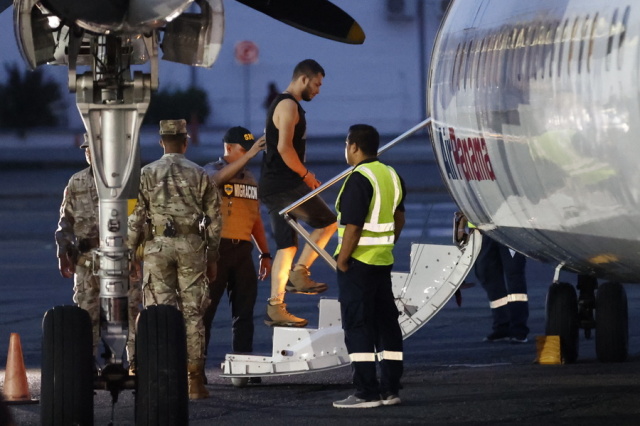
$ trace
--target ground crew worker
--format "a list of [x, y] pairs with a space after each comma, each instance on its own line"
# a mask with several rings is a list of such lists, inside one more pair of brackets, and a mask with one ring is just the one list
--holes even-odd
[[[63, 277], [70, 278], [74, 275], [74, 302], [89, 313], [92, 322], [94, 357], [96, 356], [100, 333], [100, 285], [98, 275], [93, 273], [93, 249], [98, 248], [100, 244], [98, 215], [99, 201], [91, 165], [91, 154], [87, 134], [85, 134], [83, 144], [79, 147], [85, 150], [85, 157], [89, 167], [73, 175], [66, 186], [60, 210], [60, 217], [55, 235], [60, 272]], [[135, 324], [142, 300], [139, 282], [131, 281], [129, 286], [128, 297], [129, 308], [128, 313], [128, 335], [126, 348], [130, 374], [135, 372]]]
[[[348, 164], [355, 167], [342, 186], [336, 202], [336, 210], [338, 214], [337, 280], [346, 348], [350, 356], [356, 392], [345, 399], [332, 403], [336, 408], [365, 408], [399, 404], [400, 379], [403, 372], [403, 347], [402, 334], [398, 321], [398, 312], [392, 291], [391, 272], [394, 260], [392, 250], [405, 223], [404, 204], [405, 191], [403, 182], [394, 169], [378, 161], [379, 134], [374, 127], [362, 124], [350, 126], [345, 148], [345, 156]], [[381, 374], [379, 382], [376, 375], [376, 356], [380, 365]]]
[[209, 283], [211, 303], [207, 309], [204, 317], [205, 335], [205, 349], [209, 346], [211, 324], [223, 293], [226, 289], [231, 307], [232, 321], [232, 350], [236, 353], [253, 353], [253, 340], [254, 330], [253, 313], [257, 295], [257, 277], [252, 255], [252, 238], [259, 251], [259, 277], [262, 281], [271, 273], [271, 259], [263, 222], [260, 215], [259, 203], [257, 197], [257, 181], [246, 165], [253, 158], [266, 147], [264, 137], [256, 141], [252, 133], [246, 128], [238, 126], [229, 129], [223, 137], [224, 155], [218, 161], [207, 164], [204, 168], [221, 192], [222, 201], [221, 205], [222, 227], [216, 280]]
[[142, 168], [139, 194], [136, 207], [129, 219], [128, 245], [135, 251], [147, 221], [151, 234], [144, 247], [144, 258], [135, 260], [136, 269], [139, 261], [144, 259], [144, 274], [142, 283], [144, 306], [165, 304], [179, 307], [185, 320], [187, 344], [189, 399], [207, 398], [209, 394], [203, 383], [204, 353], [204, 337], [203, 314], [209, 303], [208, 282], [215, 279], [221, 223], [219, 211], [220, 199], [217, 188], [212, 184], [203, 168], [185, 158], [188, 137], [185, 120], [162, 120], [160, 124], [161, 145], [164, 150], [164, 156]]
[[527, 287], [525, 272], [526, 260], [525, 256], [503, 245], [483, 234], [482, 245], [474, 266], [476, 276], [487, 293], [490, 303], [492, 318], [492, 332], [482, 340], [489, 342], [497, 342], [504, 341], [514, 343], [527, 343], [529, 330], [527, 324], [529, 313]]

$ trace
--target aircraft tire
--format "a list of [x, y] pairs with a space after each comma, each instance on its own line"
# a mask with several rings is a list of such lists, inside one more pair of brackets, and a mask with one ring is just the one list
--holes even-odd
[[570, 283], [553, 283], [550, 287], [547, 297], [546, 302], [545, 335], [560, 335], [561, 353], [562, 359], [564, 363], [573, 363], [577, 360], [579, 351], [579, 323], [577, 297], [575, 288]]
[[47, 311], [44, 316], [43, 323], [41, 380], [41, 425], [68, 425], [72, 424], [93, 425], [94, 419], [94, 396], [93, 381], [94, 377], [93, 340], [91, 320], [87, 311], [75, 306], [57, 306]]
[[140, 314], [137, 325], [136, 348], [136, 394], [135, 398], [136, 426], [148, 425], [188, 425], [188, 401], [186, 336], [183, 316], [174, 306], [158, 305], [146, 308]]
[[596, 354], [599, 361], [604, 362], [622, 362], [626, 360], [628, 355], [628, 308], [626, 292], [624, 288], [620, 283], [614, 282], [607, 282], [599, 286], [596, 296], [596, 307], [595, 311], [596, 317]]

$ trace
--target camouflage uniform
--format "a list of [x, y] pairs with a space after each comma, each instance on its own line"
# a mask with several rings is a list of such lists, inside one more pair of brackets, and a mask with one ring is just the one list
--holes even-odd
[[[98, 207], [99, 201], [91, 166], [72, 176], [65, 190], [63, 201], [60, 208], [60, 217], [55, 235], [58, 257], [77, 251], [77, 261], [75, 265], [73, 301], [81, 308], [88, 312], [92, 321], [94, 356], [99, 342], [100, 308], [100, 286], [98, 276], [93, 274], [93, 257], [91, 249], [99, 247], [99, 238]], [[127, 343], [128, 358], [131, 363], [135, 355], [135, 323], [142, 300], [139, 283], [131, 282], [128, 295], [129, 305], [129, 333]]]
[[[201, 167], [185, 158], [183, 154], [167, 153], [158, 160], [146, 166], [142, 170], [139, 194], [136, 207], [129, 219], [128, 244], [135, 250], [148, 218], [152, 236], [144, 245], [143, 297], [145, 306], [161, 304], [173, 305], [182, 311], [185, 322], [189, 363], [204, 361], [204, 337], [203, 314], [209, 303], [206, 261], [217, 261], [221, 226], [220, 209], [220, 197], [217, 189], [209, 180], [207, 175]], [[204, 213], [211, 221], [205, 232], [204, 238], [199, 232], [199, 225]]]

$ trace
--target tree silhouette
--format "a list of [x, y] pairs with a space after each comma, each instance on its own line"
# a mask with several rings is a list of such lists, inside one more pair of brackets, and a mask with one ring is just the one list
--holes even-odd
[[210, 113], [210, 109], [207, 94], [204, 90], [196, 87], [191, 87], [185, 90], [178, 89], [174, 91], [164, 90], [152, 94], [151, 98], [151, 102], [143, 123], [156, 125], [160, 120], [169, 119], [185, 119], [188, 123], [193, 124], [196, 120], [198, 124], [204, 124]]
[[41, 69], [21, 72], [16, 64], [5, 65], [8, 76], [5, 84], [0, 84], [0, 128], [15, 129], [23, 137], [27, 129], [35, 127], [53, 127], [58, 125], [58, 117], [55, 112], [58, 108], [61, 98], [59, 86], [53, 81], [45, 79]]

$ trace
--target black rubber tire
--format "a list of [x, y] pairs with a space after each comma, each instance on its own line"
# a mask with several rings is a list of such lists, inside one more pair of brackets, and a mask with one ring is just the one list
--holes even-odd
[[562, 359], [564, 363], [573, 363], [577, 361], [579, 350], [579, 325], [577, 296], [575, 288], [570, 283], [555, 283], [550, 286], [546, 301], [545, 333], [547, 336], [554, 335], [560, 336], [561, 352]]
[[140, 313], [137, 324], [136, 349], [137, 382], [135, 399], [136, 425], [140, 426], [149, 425], [167, 426], [188, 424], [188, 403], [186, 336], [183, 316], [175, 307], [166, 305], [149, 306]]
[[628, 308], [626, 291], [620, 283], [614, 282], [608, 282], [601, 285], [596, 294], [596, 307], [595, 311], [596, 323], [596, 354], [599, 361], [604, 362], [622, 362], [626, 360], [628, 355]]
[[94, 374], [93, 341], [91, 320], [87, 311], [75, 306], [58, 306], [46, 311], [43, 321], [41, 384], [41, 425], [69, 425], [73, 424], [94, 425], [94, 393], [93, 384]]

